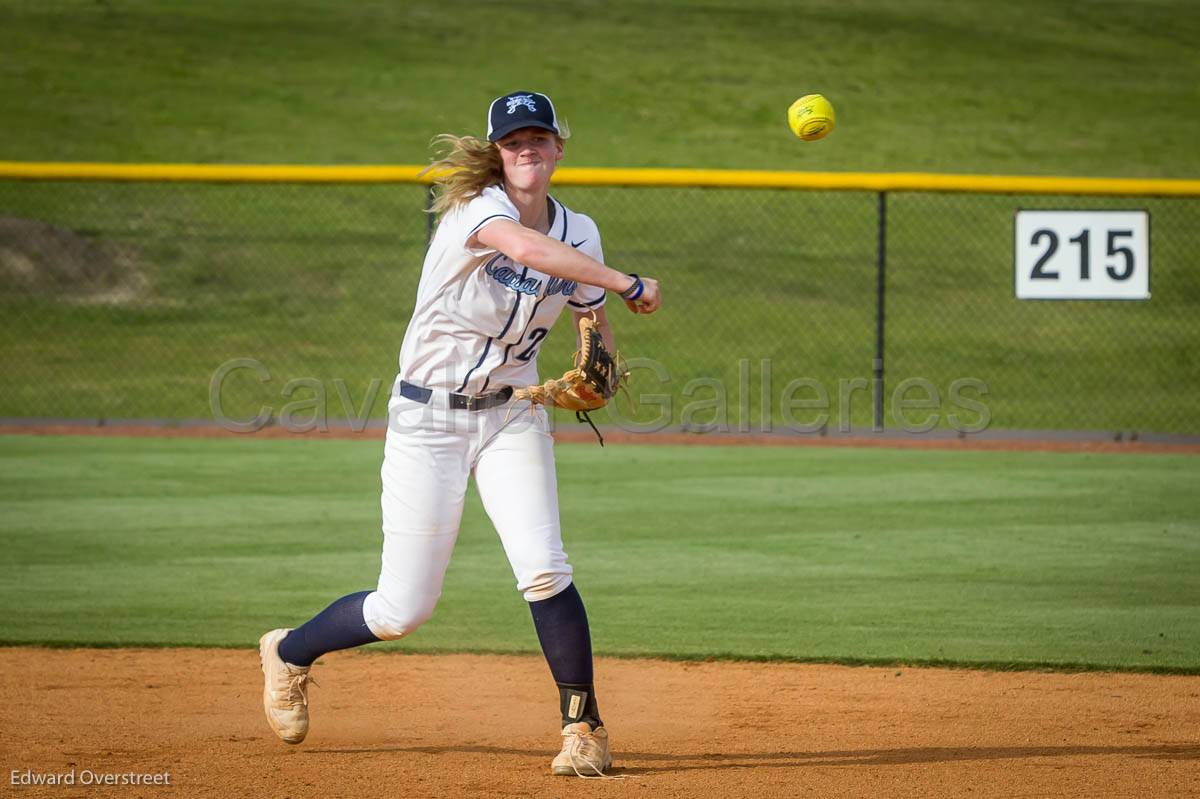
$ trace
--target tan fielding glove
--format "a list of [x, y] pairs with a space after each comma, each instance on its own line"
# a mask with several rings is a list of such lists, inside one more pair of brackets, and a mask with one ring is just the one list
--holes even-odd
[[621, 368], [616, 357], [608, 352], [593, 317], [583, 316], [579, 321], [581, 348], [575, 358], [576, 366], [558, 378], [547, 380], [544, 384], [515, 389], [514, 400], [527, 400], [535, 404], [558, 407], [575, 411], [577, 419], [591, 425], [603, 446], [603, 439], [586, 412], [604, 407], [628, 378], [628, 373]]

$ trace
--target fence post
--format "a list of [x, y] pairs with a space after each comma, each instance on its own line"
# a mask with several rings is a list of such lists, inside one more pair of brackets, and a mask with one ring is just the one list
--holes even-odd
[[877, 264], [876, 289], [876, 320], [875, 355], [873, 363], [874, 380], [873, 393], [873, 408], [874, 412], [873, 427], [874, 432], [882, 432], [884, 427], [884, 364], [886, 242], [886, 226], [887, 194], [881, 190], [878, 195]]

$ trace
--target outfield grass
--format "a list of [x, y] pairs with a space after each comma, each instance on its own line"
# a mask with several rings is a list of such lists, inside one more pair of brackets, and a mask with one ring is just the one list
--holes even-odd
[[[830, 170], [897, 170], [1186, 177], [1200, 176], [1200, 66], [1191, 43], [1200, 38], [1200, 9], [1182, 0], [1147, 2], [815, 2], [561, 4], [216, 2], [193, 8], [146, 0], [0, 9], [8, 55], [0, 70], [0, 109], [7, 122], [3, 159], [333, 163], [421, 163], [433, 133], [478, 131], [487, 99], [516, 85], [548, 90], [575, 128], [566, 163], [577, 166], [668, 166]], [[0, 184], [0, 215], [49, 221], [117, 251], [137, 280], [125, 299], [104, 303], [65, 286], [31, 292], [19, 286], [0, 257], [0, 416], [210, 418], [208, 387], [215, 369], [232, 358], [257, 358], [273, 375], [268, 384], [243, 371], [228, 387], [227, 410], [243, 419], [310, 394], [281, 395], [292, 378], [316, 378], [331, 399], [340, 378], [360, 403], [374, 379], [390, 385], [425, 243], [421, 190], [411, 187], [349, 188]], [[904, 196], [891, 198], [888, 353], [889, 392], [910, 376], [928, 379], [943, 392], [959, 377], [986, 382], [992, 426], [1194, 433], [1200, 369], [1192, 343], [1200, 333], [1200, 274], [1192, 265], [1200, 202]], [[663, 277], [668, 305], [656, 317], [617, 320], [625, 354], [658, 358], [672, 377], [665, 387], [641, 372], [633, 392], [671, 394], [670, 423], [784, 424], [782, 391], [793, 377], [815, 379], [830, 393], [830, 426], [870, 424], [871, 404], [862, 393], [841, 413], [839, 381], [870, 378], [874, 344], [875, 197], [865, 194], [569, 189], [562, 199], [597, 218], [613, 266]], [[1152, 211], [1154, 298], [1142, 303], [1021, 303], [1011, 293], [1011, 215], [1016, 206], [1132, 206]], [[784, 128], [784, 110], [796, 94], [822, 90], [840, 110], [838, 131], [820, 144], [800, 144]], [[730, 412], [683, 414], [688, 401], [716, 398], [696, 378], [722, 384]], [[562, 329], [545, 346], [544, 374], [563, 365], [573, 342]], [[761, 413], [760, 362], [772, 361], [771, 408]], [[514, 39], [500, 49], [483, 33], [508, 29]], [[739, 397], [742, 360], [751, 368], [749, 392]], [[658, 407], [646, 404], [635, 418], [653, 420]], [[815, 423], [818, 412], [796, 413], [798, 424]], [[348, 415], [331, 400], [328, 416]]]
[[[883, 450], [559, 446], [558, 455], [565, 538], [601, 654], [1101, 668], [1200, 672], [1200, 502], [1194, 492], [1200, 461], [1189, 456], [927, 452]], [[373, 586], [378, 566], [378, 442], [2, 437], [0, 446], [0, 539], [11, 564], [0, 579], [0, 644], [251, 646], [263, 629], [299, 623], [337, 596]], [[500, 547], [472, 490], [442, 602], [432, 621], [406, 641], [387, 646], [410, 651], [537, 651], [533, 629]]]

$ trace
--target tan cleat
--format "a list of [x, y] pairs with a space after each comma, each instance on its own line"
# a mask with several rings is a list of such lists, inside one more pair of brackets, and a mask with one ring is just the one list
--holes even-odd
[[562, 749], [552, 762], [552, 774], [563, 776], [598, 777], [613, 765], [609, 751], [608, 733], [604, 727], [598, 727], [594, 731], [586, 721], [566, 725], [562, 730], [563, 742]]
[[291, 630], [280, 627], [261, 636], [259, 643], [261, 665], [264, 676], [263, 704], [268, 722], [275, 733], [284, 741], [291, 744], [297, 744], [303, 741], [307, 734], [309, 725], [308, 702], [307, 694], [310, 668], [292, 666], [284, 662], [278, 654], [278, 645]]

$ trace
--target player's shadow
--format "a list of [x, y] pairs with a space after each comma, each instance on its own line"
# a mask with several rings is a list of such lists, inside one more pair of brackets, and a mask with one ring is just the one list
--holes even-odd
[[[1200, 760], [1200, 744], [1175, 745], [1103, 746], [1070, 745], [1058, 746], [984, 747], [915, 747], [909, 748], [757, 753], [676, 753], [668, 754], [620, 751], [614, 753], [618, 766], [613, 772], [628, 774], [648, 774], [663, 771], [714, 770], [827, 766], [882, 766], [1057, 757], [1127, 756], [1167, 760]], [[308, 749], [309, 753], [342, 754], [401, 752], [439, 755], [453, 753], [545, 757], [549, 750], [531, 750], [475, 745]]]

